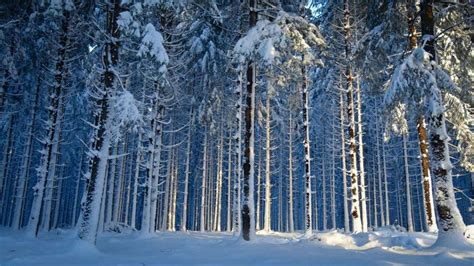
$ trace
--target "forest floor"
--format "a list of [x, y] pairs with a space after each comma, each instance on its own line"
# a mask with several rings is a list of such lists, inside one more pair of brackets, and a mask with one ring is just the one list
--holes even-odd
[[425, 233], [411, 233], [399, 232], [387, 229], [358, 235], [345, 234], [334, 231], [315, 233], [312, 237], [308, 238], [299, 233], [267, 233], [259, 232], [255, 242], [246, 242], [238, 239], [227, 233], [170, 232], [145, 235], [138, 232], [116, 233], [104, 233], [99, 237], [96, 248], [78, 240], [74, 230], [57, 230], [42, 235], [37, 239], [26, 236], [24, 232], [16, 232], [0, 227], [0, 265], [194, 265], [198, 264], [227, 265], [349, 265], [411, 265], [415, 264], [432, 265], [474, 265], [474, 242], [471, 249], [433, 248], [428, 247], [436, 240], [436, 235]]

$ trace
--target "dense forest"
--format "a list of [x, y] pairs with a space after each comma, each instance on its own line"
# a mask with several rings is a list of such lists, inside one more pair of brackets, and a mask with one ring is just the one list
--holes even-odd
[[103, 232], [139, 231], [144, 234], [165, 231], [231, 232], [237, 237], [252, 241], [258, 232], [303, 232], [308, 238], [315, 232], [337, 229], [346, 233], [367, 232], [390, 226], [401, 230], [438, 233], [438, 244], [462, 239], [466, 226], [474, 223], [474, 102], [473, 2], [465, 0], [311, 0], [44, 0], [7, 0], [0, 2], [0, 220], [1, 226], [23, 231], [33, 237], [58, 228], [77, 229], [77, 237], [93, 244]]

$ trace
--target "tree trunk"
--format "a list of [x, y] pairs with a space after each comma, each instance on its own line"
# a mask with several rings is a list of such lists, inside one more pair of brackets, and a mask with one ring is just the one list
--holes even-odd
[[407, 228], [408, 232], [413, 232], [414, 230], [413, 226], [412, 209], [411, 189], [410, 184], [410, 178], [408, 161], [407, 140], [407, 136], [403, 134], [403, 142], [404, 162], [404, 166], [405, 176], [406, 188], [407, 208]]
[[[245, 115], [244, 153], [243, 176], [243, 197], [241, 214], [242, 232], [242, 238], [247, 241], [253, 239], [255, 234], [254, 205], [254, 142], [255, 134], [254, 129], [255, 97], [256, 75], [255, 62], [249, 62], [247, 69], [247, 89]], [[255, 26], [257, 21], [257, 0], [249, 0], [249, 27], [251, 28]]]
[[289, 230], [287, 230], [291, 233], [294, 232], [295, 227], [294, 224], [294, 213], [293, 192], [293, 127], [292, 114], [292, 110], [290, 110], [289, 115], [289, 156], [288, 154], [289, 166], [288, 168], [289, 172], [289, 178], [288, 182], [289, 186], [288, 197], [288, 201], [289, 205], [288, 206], [289, 226]]
[[[452, 182], [452, 165], [450, 161], [449, 146], [448, 147], [449, 137], [446, 130], [445, 118], [443, 112], [443, 104], [440, 90], [434, 90], [430, 92], [429, 99], [437, 107], [430, 110], [428, 119], [429, 131], [430, 135], [429, 137], [431, 152], [431, 168], [435, 179], [437, 214], [438, 212], [438, 223], [440, 227], [436, 244], [441, 245], [451, 245], [449, 238], [456, 238], [465, 243], [463, 235], [465, 229], [465, 225], [463, 221], [457, 205]], [[423, 0], [421, 3], [421, 22], [422, 34], [427, 41], [424, 47], [425, 51], [429, 53], [431, 62], [436, 62], [435, 44], [434, 35], [434, 17], [433, 10], [434, 0]]]
[[[136, 228], [136, 215], [138, 202], [138, 185], [140, 174], [140, 170], [141, 164], [143, 157], [143, 148], [142, 144], [143, 134], [143, 129], [139, 129], [137, 144], [138, 145], [135, 163], [135, 168], [133, 184], [132, 200], [131, 213], [131, 222], [130, 224], [132, 228]], [[143, 232], [143, 227], [142, 230]]]
[[191, 151], [192, 131], [194, 124], [194, 107], [191, 107], [190, 118], [190, 124], [188, 129], [187, 144], [186, 156], [185, 177], [184, 185], [183, 202], [183, 209], [181, 223], [181, 231], [187, 231], [187, 220], [188, 212], [187, 214], [188, 206], [188, 197], [189, 183], [190, 169]]
[[[326, 145], [325, 140], [323, 140], [323, 144], [322, 165], [322, 204], [323, 211], [322, 209], [322, 217], [323, 231], [327, 231], [327, 198], [326, 193], [327, 189], [326, 182], [326, 150], [325, 152]], [[326, 130], [322, 131], [325, 132]]]
[[[417, 119], [417, 128], [418, 134], [420, 155], [421, 159], [421, 163], [423, 182], [423, 197], [425, 205], [425, 213], [426, 225], [429, 232], [433, 232], [437, 231], [437, 227], [434, 215], [435, 215], [434, 209], [431, 178], [429, 170], [429, 158], [428, 145], [427, 134], [424, 120], [423, 115], [420, 114]], [[407, 5], [408, 12], [409, 38], [409, 50], [414, 50], [417, 46], [417, 38], [415, 20], [416, 6], [415, 1], [410, 0]]]
[[232, 207], [231, 200], [231, 194], [232, 188], [231, 190], [232, 169], [232, 129], [230, 126], [229, 130], [228, 151], [228, 160], [227, 185], [227, 223], [226, 228], [227, 232], [231, 232], [231, 226], [232, 222], [231, 217], [232, 212], [231, 211]]
[[261, 222], [260, 224], [261, 200], [261, 172], [262, 168], [261, 161], [261, 147], [258, 148], [259, 152], [258, 158], [259, 158], [258, 166], [257, 181], [257, 190], [256, 194], [257, 198], [256, 203], [257, 201], [256, 212], [256, 229], [258, 232], [261, 228], [260, 227]]
[[383, 140], [382, 142], [382, 146], [383, 164], [384, 181], [385, 209], [385, 220], [387, 225], [391, 225], [390, 216], [389, 194], [388, 189], [387, 171], [386, 160], [385, 143]]
[[340, 91], [340, 96], [339, 100], [340, 106], [340, 125], [341, 147], [341, 155], [342, 167], [341, 171], [342, 171], [343, 194], [343, 205], [344, 211], [343, 209], [344, 219], [344, 229], [346, 233], [350, 231], [349, 220], [348, 206], [347, 183], [347, 177], [346, 170], [347, 172], [346, 162], [345, 139], [345, 123], [343, 93], [342, 88]]
[[157, 216], [158, 205], [159, 189], [159, 184], [161, 164], [162, 145], [163, 139], [163, 127], [162, 122], [164, 115], [164, 106], [160, 103], [160, 99], [161, 95], [155, 95], [156, 106], [155, 104], [156, 115], [154, 119], [154, 123], [153, 144], [151, 167], [151, 172], [149, 173], [151, 181], [150, 182], [150, 200], [149, 232], [155, 232], [158, 226], [157, 225], [158, 221]]
[[[377, 170], [378, 188], [378, 192], [380, 211], [380, 220], [381, 220], [380, 224], [381, 226], [385, 226], [385, 219], [384, 210], [383, 199], [382, 194], [383, 196], [382, 185], [382, 174], [383, 169], [382, 168], [382, 164], [380, 148], [380, 136], [381, 138], [380, 129], [380, 119], [378, 115], [377, 116], [376, 122], [377, 120], [376, 129], [376, 137], [377, 139], [376, 143], [377, 151]], [[374, 194], [374, 198], [378, 196]]]
[[207, 129], [206, 127], [204, 134], [205, 134], [203, 144], [203, 163], [202, 180], [201, 201], [200, 223], [200, 231], [203, 232], [205, 231], [206, 218], [205, 214], [206, 200], [206, 186], [207, 166], [208, 140], [208, 136]]
[[82, 172], [83, 161], [84, 157], [84, 152], [82, 148], [80, 151], [80, 155], [81, 154], [78, 172], [78, 174], [75, 187], [74, 202], [73, 207], [72, 220], [71, 225], [75, 227], [77, 222], [78, 204], [79, 202], [80, 204], [79, 192], [81, 180]]
[[127, 160], [127, 163], [130, 170], [129, 174], [127, 175], [128, 179], [126, 188], [125, 189], [125, 203], [123, 207], [124, 211], [123, 216], [124, 216], [123, 221], [125, 224], [130, 225], [129, 219], [130, 215], [130, 201], [131, 197], [132, 189], [131, 187], [133, 178], [131, 177], [134, 175], [133, 168], [133, 152], [131, 152], [131, 156], [129, 156], [129, 160]]
[[[284, 168], [280, 167], [279, 171], [278, 188], [278, 231], [282, 232], [283, 230], [283, 169]], [[279, 160], [281, 165], [283, 164], [283, 152], [281, 146], [280, 149], [280, 160]]]
[[331, 207], [330, 205], [331, 213], [331, 228], [333, 229], [337, 229], [336, 220], [336, 201], [335, 184], [336, 154], [335, 156], [336, 141], [335, 132], [336, 134], [335, 128], [336, 130], [335, 123], [335, 118], [336, 117], [332, 116], [332, 133], [331, 140], [332, 138], [331, 153], [331, 169], [330, 190], [330, 197]]
[[[114, 158], [111, 163], [109, 167], [108, 166], [109, 171], [106, 188], [106, 197], [107, 201], [105, 213], [105, 223], [109, 223], [113, 220], [114, 204], [113, 206], [114, 200], [115, 182], [116, 170], [116, 166], [117, 158]], [[114, 156], [118, 156], [118, 144], [115, 144], [113, 148], [112, 155]]]
[[7, 224], [8, 208], [11, 204], [8, 204], [8, 189], [9, 185], [8, 180], [8, 174], [10, 169], [10, 165], [13, 154], [14, 147], [13, 140], [13, 130], [15, 122], [17, 115], [16, 113], [11, 113], [8, 120], [6, 142], [4, 146], [2, 165], [0, 180], [0, 200], [1, 205], [0, 210], [1, 211], [0, 216], [0, 220], [1, 224], [5, 225]]
[[123, 208], [124, 202], [124, 195], [126, 188], [125, 186], [126, 176], [127, 165], [129, 156], [128, 157], [128, 152], [129, 134], [127, 130], [124, 134], [122, 154], [121, 156], [122, 156], [120, 164], [119, 179], [119, 186], [117, 190], [118, 191], [116, 201], [116, 205], [118, 206], [117, 211], [115, 215], [115, 221], [118, 222], [123, 222], [124, 206]]
[[[119, 43], [116, 41], [110, 41], [105, 44], [103, 58], [104, 70], [104, 90], [100, 98], [97, 102], [98, 111], [95, 115], [95, 127], [93, 141], [91, 149], [94, 152], [90, 159], [90, 170], [89, 181], [86, 188], [85, 203], [82, 210], [79, 233], [79, 237], [95, 245], [99, 220], [100, 207], [102, 202], [107, 162], [109, 155], [110, 137], [107, 128], [109, 121], [109, 99], [114, 89], [114, 82], [115, 78], [114, 69], [118, 62], [119, 51]], [[108, 6], [107, 17], [107, 32], [114, 40], [118, 40], [120, 33], [118, 29], [117, 21], [120, 11], [120, 0], [115, 0]]]
[[351, 54], [350, 31], [351, 30], [350, 19], [349, 0], [344, 0], [344, 31], [346, 64], [346, 74], [347, 106], [347, 112], [349, 120], [349, 152], [351, 164], [351, 168], [350, 172], [351, 178], [351, 193], [352, 205], [351, 210], [353, 231], [357, 233], [363, 231], [359, 208], [360, 203], [359, 196], [359, 180], [357, 166], [357, 150], [355, 133], [355, 121], [353, 89], [353, 77], [351, 65]]
[[[170, 229], [170, 209], [170, 204], [172, 196], [173, 172], [173, 152], [172, 148], [168, 152], [167, 170], [165, 176], [165, 182], [164, 187], [165, 185], [164, 199], [163, 206], [161, 230], [165, 231]], [[174, 144], [174, 132], [172, 132], [170, 138], [170, 144], [171, 148]], [[156, 188], [157, 192], [156, 195], [158, 198], [158, 188]], [[160, 177], [158, 173], [157, 178]], [[158, 186], [158, 182], [156, 185]]]
[[[303, 79], [302, 88], [303, 114], [303, 120], [304, 142], [303, 140], [305, 159], [305, 222], [304, 227], [306, 236], [310, 236], [312, 233], [312, 215], [311, 182], [311, 163], [310, 140], [310, 130], [309, 125], [310, 121], [309, 114], [309, 94], [306, 73], [306, 68], [303, 64], [302, 69], [302, 75]], [[302, 60], [304, 63], [304, 56]]]
[[242, 118], [243, 110], [243, 71], [240, 65], [238, 70], [237, 93], [236, 116], [237, 130], [236, 137], [237, 162], [237, 166], [235, 167], [234, 184], [233, 189], [234, 187], [233, 206], [233, 226], [232, 224], [234, 235], [241, 234], [241, 214], [242, 216], [241, 207], [241, 191], [242, 165], [242, 132], [243, 116]]
[[221, 122], [221, 132], [218, 144], [217, 155], [218, 162], [217, 163], [216, 189], [215, 201], [214, 210], [214, 231], [220, 232], [221, 230], [221, 212], [222, 192], [222, 188], [223, 168], [223, 164], [224, 136], [222, 128], [223, 126]]
[[[52, 225], [49, 227], [53, 229], [58, 228], [59, 220], [60, 215], [59, 217], [60, 209], [64, 206], [61, 206], [62, 200], [63, 188], [64, 170], [65, 166], [63, 165], [62, 165], [59, 172], [55, 187], [56, 187], [55, 205], [54, 208], [54, 216], [52, 216]], [[64, 212], [67, 210], [63, 209], [60, 211]]]
[[263, 230], [267, 232], [271, 232], [271, 209], [272, 205], [271, 186], [272, 188], [271, 181], [271, 122], [271, 108], [270, 101], [271, 103], [270, 88], [271, 84], [267, 84], [268, 88], [267, 90], [266, 109], [266, 128], [265, 126], [266, 134], [266, 141], [265, 152], [266, 156], [265, 163], [266, 161], [265, 176], [265, 205], [264, 222], [264, 226]]
[[177, 207], [178, 188], [179, 174], [179, 152], [177, 149], [175, 152], [175, 162], [173, 190], [172, 206], [172, 224], [170, 230], [172, 231], [176, 231], [176, 223], [177, 211], [176, 213]]
[[422, 175], [423, 193], [424, 206], [425, 216], [425, 221], [428, 232], [436, 232], [438, 229], [436, 222], [435, 215], [433, 197], [432, 190], [432, 182], [430, 174], [429, 165], [428, 137], [426, 130], [425, 122], [422, 116], [419, 116], [417, 122], [417, 130], [418, 134], [420, 155]]
[[[358, 127], [358, 133], [359, 163], [360, 173], [360, 194], [362, 222], [362, 231], [366, 233], [368, 229], [367, 227], [368, 223], [367, 222], [368, 217], [367, 216], [366, 187], [365, 183], [364, 156], [363, 130], [362, 111], [362, 103], [361, 90], [359, 82], [359, 79], [357, 79], [357, 109], [358, 117], [357, 121]], [[383, 221], [383, 216], [382, 219]]]

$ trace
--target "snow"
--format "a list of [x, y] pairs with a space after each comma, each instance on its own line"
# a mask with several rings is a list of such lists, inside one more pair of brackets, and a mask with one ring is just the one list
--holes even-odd
[[67, 11], [73, 11], [75, 8], [73, 1], [69, 0], [52, 0], [50, 3], [48, 12], [49, 11], [52, 12], [56, 14], [57, 14], [63, 10], [63, 9]]
[[464, 234], [466, 238], [471, 240], [474, 241], [474, 225], [468, 225], [470, 226], [466, 226], [466, 229]]
[[136, 101], [134, 97], [129, 91], [125, 90], [125, 91], [119, 93], [113, 100], [114, 106], [112, 115], [113, 117], [114, 123], [113, 123], [116, 128], [117, 133], [119, 133], [119, 129], [131, 125], [135, 128], [133, 129], [136, 130], [138, 125], [143, 124], [143, 118], [141, 113], [138, 108], [139, 102]]
[[277, 54], [273, 44], [273, 40], [272, 39], [268, 39], [267, 41], [266, 39], [260, 47], [259, 50], [260, 56], [261, 54], [262, 59], [269, 63], [272, 63], [276, 55]]
[[96, 248], [86, 242], [78, 240], [75, 235], [75, 230], [58, 230], [42, 235], [37, 239], [29, 238], [22, 232], [0, 229], [0, 265], [54, 265], [66, 262], [70, 265], [167, 265], [171, 264], [184, 265], [208, 264], [263, 265], [310, 265], [319, 264], [384, 265], [399, 264], [474, 265], [474, 249], [454, 250], [447, 247], [442, 249], [428, 248], [436, 239], [435, 234], [399, 232], [393, 228], [384, 228], [374, 232], [357, 234], [346, 234], [335, 231], [314, 234], [305, 238], [302, 233], [271, 233], [258, 232], [255, 241], [251, 242], [242, 241], [228, 233], [168, 232], [144, 235], [131, 231], [120, 234], [112, 232], [103, 234], [99, 237]]
[[125, 11], [120, 13], [118, 18], [117, 20], [117, 24], [121, 30], [122, 30], [127, 33], [138, 37], [140, 36], [140, 32], [139, 25], [134, 19], [132, 15], [129, 11]]
[[160, 72], [165, 72], [167, 67], [163, 66], [169, 62], [169, 58], [165, 49], [163, 45], [164, 40], [160, 32], [157, 31], [153, 25], [150, 23], [145, 26], [145, 30], [144, 30], [142, 42], [138, 51], [138, 56], [143, 57], [144, 55], [148, 55], [155, 59], [156, 62], [163, 64], [160, 68]]

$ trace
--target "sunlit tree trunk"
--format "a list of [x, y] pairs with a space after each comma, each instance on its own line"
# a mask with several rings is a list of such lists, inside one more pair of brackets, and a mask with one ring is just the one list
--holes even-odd
[[265, 203], [264, 222], [264, 226], [263, 230], [267, 232], [271, 231], [271, 214], [272, 202], [271, 187], [272, 189], [271, 180], [271, 120], [271, 88], [272, 84], [267, 84], [268, 88], [267, 87], [266, 109], [265, 107], [266, 117], [265, 131], [266, 133], [265, 156]]
[[221, 132], [219, 140], [217, 153], [218, 153], [217, 171], [216, 184], [216, 190], [214, 210], [214, 231], [216, 231], [220, 232], [221, 230], [221, 211], [222, 193], [223, 163], [224, 139], [222, 129]]
[[[443, 108], [442, 96], [440, 90], [434, 90], [430, 92], [429, 101], [433, 105], [427, 118], [429, 131], [429, 142], [431, 150], [431, 168], [435, 179], [436, 201], [439, 228], [437, 244], [446, 245], [450, 245], [450, 238], [459, 238], [460, 241], [465, 241], [463, 235], [465, 226], [457, 205], [453, 187], [452, 176], [452, 165], [450, 161], [449, 145], [449, 137], [446, 130], [446, 126]], [[422, 34], [427, 40], [424, 48], [430, 55], [430, 60], [436, 62], [435, 40], [434, 39], [435, 33], [434, 29], [435, 25], [434, 16], [434, 0], [423, 0], [421, 4], [421, 22]]]
[[259, 150], [259, 157], [258, 155], [259, 160], [258, 164], [257, 183], [257, 193], [256, 191], [257, 198], [256, 203], [257, 201], [256, 212], [256, 230], [259, 231], [260, 229], [260, 221], [261, 201], [261, 172], [262, 168], [261, 159], [261, 147], [257, 150]]
[[[163, 204], [161, 225], [160, 227], [162, 231], [170, 230], [170, 224], [171, 220], [170, 213], [170, 208], [172, 197], [173, 192], [172, 191], [173, 179], [172, 181], [173, 175], [173, 152], [172, 148], [168, 151], [167, 170], [165, 176], [164, 187], [165, 187]], [[170, 146], [174, 145], [174, 132], [171, 132], [170, 141]], [[158, 191], [158, 183], [156, 189]], [[159, 177], [159, 174], [156, 176]], [[157, 195], [158, 199], [158, 192]]]
[[239, 66], [238, 73], [239, 73], [237, 85], [237, 102], [236, 106], [237, 112], [236, 116], [237, 130], [235, 138], [237, 146], [236, 148], [237, 152], [237, 164], [235, 168], [234, 182], [233, 205], [232, 210], [233, 208], [233, 229], [234, 235], [240, 234], [241, 230], [241, 190], [242, 166], [242, 141], [243, 105], [243, 71]]
[[342, 174], [343, 196], [343, 201], [344, 229], [346, 233], [350, 231], [349, 217], [348, 206], [347, 183], [347, 177], [346, 170], [347, 172], [346, 161], [345, 138], [345, 122], [343, 92], [342, 88], [340, 91], [340, 96], [339, 100], [340, 106], [340, 125], [341, 147], [341, 154], [342, 168], [341, 170]]
[[305, 160], [305, 171], [304, 169], [305, 177], [305, 221], [304, 226], [305, 234], [308, 236], [312, 234], [312, 210], [311, 187], [311, 163], [310, 140], [310, 130], [309, 125], [310, 121], [309, 114], [309, 94], [307, 81], [306, 74], [306, 67], [302, 65], [302, 75], [303, 79], [302, 88], [303, 114], [303, 122], [304, 140], [303, 140]]
[[432, 183], [430, 172], [429, 160], [428, 141], [428, 135], [426, 129], [425, 122], [422, 116], [419, 116], [417, 122], [417, 130], [418, 134], [420, 155], [422, 174], [423, 193], [423, 197], [425, 217], [425, 221], [428, 232], [436, 232], [438, 229], [436, 221], [434, 206]]
[[330, 190], [330, 197], [331, 207], [330, 205], [331, 213], [331, 228], [333, 229], [337, 229], [336, 220], [336, 198], [335, 185], [336, 157], [335, 153], [336, 147], [336, 139], [335, 132], [336, 134], [335, 119], [333, 115], [332, 120], [332, 133], [331, 140], [332, 138], [331, 153], [331, 169]]
[[363, 231], [360, 213], [359, 184], [359, 179], [357, 165], [357, 150], [356, 141], [354, 104], [353, 89], [353, 76], [351, 64], [351, 45], [350, 40], [351, 30], [349, 0], [344, 0], [344, 35], [345, 43], [346, 69], [345, 75], [346, 79], [347, 103], [347, 111], [349, 122], [349, 153], [351, 165], [350, 171], [351, 181], [351, 197], [352, 205], [351, 209], [352, 221], [353, 232], [359, 232]]
[[388, 178], [387, 172], [386, 159], [385, 142], [383, 141], [382, 141], [382, 145], [383, 163], [384, 182], [385, 208], [385, 220], [387, 225], [391, 225], [390, 216], [389, 193], [388, 188], [388, 182], [387, 178]]
[[228, 147], [227, 162], [227, 207], [227, 221], [226, 228], [227, 232], [230, 232], [232, 228], [232, 202], [231, 204], [232, 196], [232, 185], [231, 187], [232, 181], [231, 183], [232, 177], [232, 147], [233, 149], [232, 142], [232, 129], [230, 126], [229, 131]]
[[208, 154], [207, 156], [208, 150], [208, 135], [207, 128], [206, 128], [204, 133], [203, 150], [203, 164], [202, 177], [201, 202], [200, 223], [200, 231], [203, 232], [205, 231], [206, 219], [205, 213], [206, 203], [206, 191], [207, 167], [208, 165], [207, 160]]
[[376, 151], [377, 161], [377, 167], [378, 195], [374, 194], [374, 197], [378, 197], [379, 206], [380, 210], [380, 224], [381, 226], [385, 226], [385, 220], [383, 200], [382, 194], [383, 196], [382, 187], [382, 178], [383, 170], [381, 156], [382, 156], [380, 150], [381, 150], [380, 146], [381, 146], [380, 142], [381, 134], [380, 129], [380, 125], [381, 121], [379, 121], [379, 117], [377, 114], [376, 135], [377, 140], [376, 143], [376, 147], [377, 153]]
[[360, 176], [360, 197], [361, 207], [362, 231], [366, 233], [368, 229], [367, 227], [368, 223], [367, 222], [367, 210], [365, 176], [364, 164], [365, 160], [364, 155], [363, 129], [362, 112], [362, 102], [360, 82], [357, 77], [357, 87], [356, 91], [357, 97], [357, 109], [358, 117], [357, 121], [358, 127], [358, 144]]
[[[436, 232], [437, 228], [435, 216], [432, 189], [432, 183], [430, 173], [428, 142], [428, 136], [423, 115], [419, 114], [417, 120], [417, 126], [419, 146], [423, 183], [423, 193], [425, 216], [426, 221], [425, 222], [429, 232]], [[414, 50], [417, 46], [417, 35], [415, 22], [416, 18], [415, 16], [416, 12], [416, 5], [414, 0], [411, 0], [407, 2], [409, 33], [409, 50]]]

